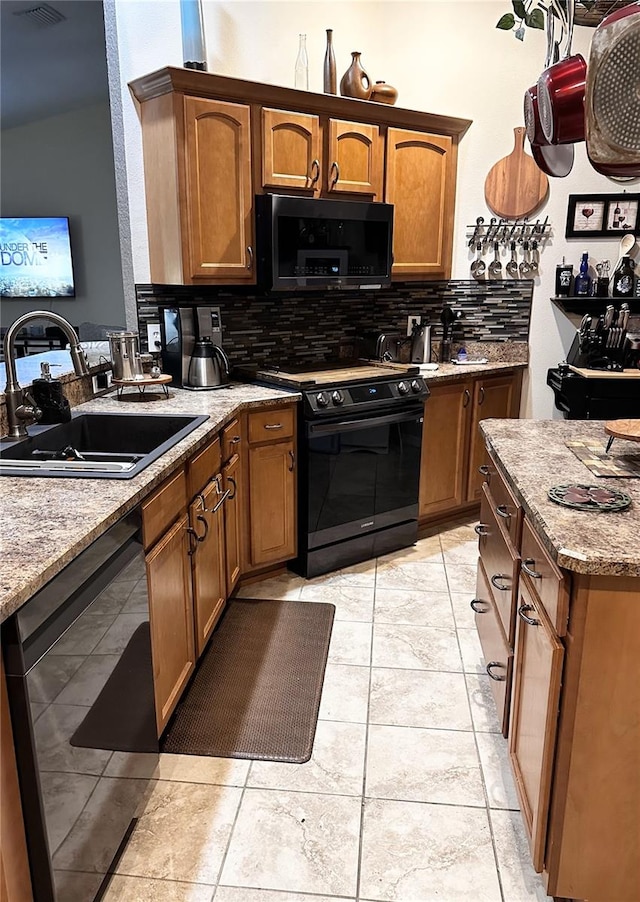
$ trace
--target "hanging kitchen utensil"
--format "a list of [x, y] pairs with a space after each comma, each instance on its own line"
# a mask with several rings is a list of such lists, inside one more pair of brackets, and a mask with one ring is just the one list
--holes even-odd
[[477, 257], [472, 263], [470, 268], [472, 276], [477, 279], [481, 279], [484, 275], [486, 267], [484, 260], [482, 260], [482, 243], [479, 241], [476, 248], [477, 252]]
[[518, 276], [518, 265], [516, 257], [516, 242], [512, 240], [510, 247], [511, 253], [511, 257], [509, 261], [506, 265], [506, 272], [511, 276], [515, 278]]
[[566, 30], [566, 42], [563, 55], [559, 62], [545, 69], [538, 80], [537, 87], [538, 108], [543, 131], [549, 145], [568, 144], [584, 141], [585, 135], [584, 102], [587, 67], [584, 57], [580, 54], [571, 55], [574, 20], [575, 0], [567, 0], [565, 11], [560, 0], [551, 0]]
[[524, 279], [529, 277], [531, 269], [529, 259], [529, 245], [526, 240], [523, 245], [523, 259], [520, 263], [519, 267], [519, 271], [520, 277]]
[[[542, 128], [538, 103], [538, 89], [536, 85], [526, 91], [524, 97], [524, 117], [533, 159], [542, 172], [550, 176], [559, 178], [566, 177], [572, 170], [574, 159], [574, 149], [572, 145], [552, 145], [547, 141]], [[558, 61], [559, 53], [559, 44], [554, 40], [555, 34], [555, 16], [550, 6], [546, 11], [546, 22], [547, 50], [545, 62], [545, 70]]]
[[532, 279], [539, 275], [539, 257], [538, 242], [534, 239], [531, 245], [531, 258], [529, 266], [529, 274]]
[[497, 162], [490, 170], [485, 181], [485, 198], [489, 207], [501, 217], [510, 219], [528, 216], [538, 208], [547, 196], [548, 188], [548, 179], [524, 149], [525, 127], [516, 127], [514, 131], [514, 147], [511, 153]]
[[499, 279], [502, 274], [502, 264], [499, 258], [499, 242], [495, 240], [493, 245], [494, 253], [494, 260], [489, 264], [488, 273], [490, 278]]
[[585, 112], [587, 153], [592, 166], [600, 173], [615, 178], [640, 177], [640, 93], [638, 79], [640, 52], [640, 2], [617, 10], [605, 18], [596, 29], [591, 42], [585, 94]]

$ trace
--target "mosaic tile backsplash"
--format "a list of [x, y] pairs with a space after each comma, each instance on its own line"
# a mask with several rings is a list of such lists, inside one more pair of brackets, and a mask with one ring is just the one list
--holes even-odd
[[453, 342], [528, 341], [533, 287], [533, 281], [498, 281], [484, 284], [463, 280], [443, 282], [397, 283], [384, 290], [257, 294], [255, 288], [136, 285], [141, 350], [146, 350], [147, 324], [158, 322], [158, 304], [198, 304], [220, 306], [224, 345], [233, 365], [272, 363], [283, 360], [304, 362], [351, 356], [356, 353], [358, 336], [366, 332], [406, 332], [407, 316], [421, 314], [423, 323], [432, 324], [432, 342], [441, 339], [440, 311], [446, 302], [460, 315], [454, 324]]

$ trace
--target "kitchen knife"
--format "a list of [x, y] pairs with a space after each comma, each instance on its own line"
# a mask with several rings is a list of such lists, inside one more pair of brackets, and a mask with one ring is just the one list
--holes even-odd
[[614, 305], [608, 305], [605, 312], [604, 319], [604, 328], [609, 329], [613, 322], [613, 318], [615, 310]]
[[620, 312], [620, 325], [623, 330], [626, 330], [630, 314], [630, 306], [626, 302], [621, 305]]

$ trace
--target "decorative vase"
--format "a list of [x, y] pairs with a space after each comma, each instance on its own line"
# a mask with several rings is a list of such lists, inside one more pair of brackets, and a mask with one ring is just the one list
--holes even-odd
[[206, 50], [204, 34], [203, 15], [201, 0], [180, 0], [182, 42], [184, 67], [207, 71]]
[[323, 87], [324, 93], [337, 94], [337, 87], [336, 64], [332, 39], [333, 29], [326, 29], [327, 41], [326, 51], [324, 61], [323, 79], [324, 77]]
[[350, 66], [343, 76], [340, 83], [340, 95], [363, 100], [369, 100], [372, 90], [372, 86], [369, 77], [360, 62], [361, 52], [352, 52], [352, 61]]
[[294, 85], [296, 89], [309, 90], [308, 69], [308, 58], [306, 46], [306, 34], [299, 34], [299, 47], [295, 67], [295, 74]]
[[393, 104], [396, 102], [398, 95], [397, 89], [383, 81], [376, 81], [371, 93], [370, 100], [376, 102], [389, 104]]

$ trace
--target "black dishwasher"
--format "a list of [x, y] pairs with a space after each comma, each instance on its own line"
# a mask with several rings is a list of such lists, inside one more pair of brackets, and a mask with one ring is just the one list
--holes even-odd
[[135, 512], [114, 524], [2, 625], [2, 643], [35, 902], [93, 902], [103, 895], [158, 759], [146, 574], [141, 542], [139, 513]]

